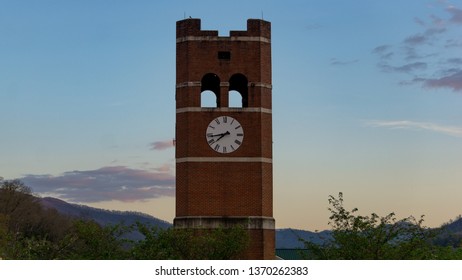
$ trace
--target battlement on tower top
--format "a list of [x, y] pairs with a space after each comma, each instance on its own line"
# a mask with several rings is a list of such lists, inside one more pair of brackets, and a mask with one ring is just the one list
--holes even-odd
[[260, 37], [268, 39], [271, 39], [271, 24], [270, 22], [258, 19], [247, 19], [247, 30], [232, 30], [228, 37], [223, 37], [218, 35], [218, 30], [201, 30], [201, 19], [191, 18], [178, 21], [176, 27], [176, 34], [177, 38], [196, 37], [211, 37], [224, 38], [249, 37]]

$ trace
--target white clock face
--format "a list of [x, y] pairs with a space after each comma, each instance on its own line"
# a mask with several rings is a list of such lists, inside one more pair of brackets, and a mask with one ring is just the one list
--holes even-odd
[[231, 117], [227, 116], [220, 116], [211, 121], [206, 130], [206, 140], [209, 146], [215, 151], [221, 153], [229, 153], [233, 152], [238, 149], [241, 145], [243, 141], [244, 136], [244, 132], [242, 127], [240, 123], [235, 119]]

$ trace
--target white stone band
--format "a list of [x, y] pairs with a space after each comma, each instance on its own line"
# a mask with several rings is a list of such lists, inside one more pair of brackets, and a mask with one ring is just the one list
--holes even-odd
[[176, 43], [180, 43], [190, 41], [239, 41], [254, 42], [258, 42], [271, 43], [271, 41], [269, 38], [258, 36], [232, 36], [228, 37], [210, 36], [187, 36], [183, 37], [180, 37], [176, 39]]
[[182, 158], [176, 158], [176, 163], [195, 162], [254, 162], [271, 163], [273, 162], [271, 158], [259, 157], [184, 157]]
[[240, 216], [187, 216], [185, 217], [176, 217], [174, 220], [174, 226], [177, 228], [197, 228], [201, 229], [222, 228], [231, 228], [237, 226], [244, 226], [245, 229], [262, 229], [275, 230], [275, 221], [273, 217], [253, 216], [244, 217]]
[[259, 113], [263, 113], [272, 114], [272, 109], [263, 108], [257, 107], [235, 107], [237, 108], [229, 107], [183, 107], [185, 108], [180, 108], [176, 109], [176, 113], [178, 114], [188, 112], [226, 112], [224, 113], [231, 112], [242, 112]]
[[[193, 87], [201, 87], [201, 85], [202, 85], [200, 81], [192, 81], [188, 82], [185, 82], [177, 84], [176, 83], [176, 88]], [[265, 88], [272, 89], [272, 85], [267, 83], [255, 82], [249, 82], [248, 85], [248, 87], [261, 87]], [[220, 87], [229, 87], [229, 82], [220, 82]]]

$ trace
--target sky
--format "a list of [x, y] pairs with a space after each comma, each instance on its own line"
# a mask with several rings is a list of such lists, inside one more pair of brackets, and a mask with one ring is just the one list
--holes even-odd
[[343, 192], [346, 209], [359, 208], [361, 214], [395, 212], [399, 218], [425, 215], [425, 226], [436, 227], [462, 213], [462, 1], [430, 0], [366, 0], [206, 1], [40, 0], [0, 0], [0, 176], [6, 180], [21, 179], [39, 196], [54, 196], [69, 202], [108, 209], [138, 211], [172, 222], [175, 215], [175, 165], [173, 141], [175, 137], [175, 22], [190, 17], [202, 19], [202, 30], [219, 30], [220, 36], [229, 36], [229, 30], [245, 30], [247, 18], [262, 18], [272, 23], [274, 216], [277, 228], [294, 228], [310, 230], [328, 229], [328, 197]]

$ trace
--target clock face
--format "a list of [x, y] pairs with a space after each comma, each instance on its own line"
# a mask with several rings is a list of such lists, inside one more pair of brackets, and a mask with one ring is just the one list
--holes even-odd
[[243, 141], [244, 136], [244, 132], [242, 127], [240, 123], [235, 119], [231, 117], [227, 116], [220, 116], [211, 121], [206, 130], [206, 140], [209, 146], [215, 151], [221, 153], [229, 153], [233, 152], [238, 149], [241, 145]]

